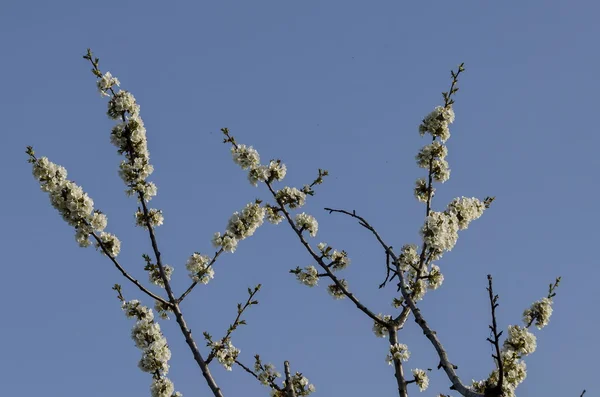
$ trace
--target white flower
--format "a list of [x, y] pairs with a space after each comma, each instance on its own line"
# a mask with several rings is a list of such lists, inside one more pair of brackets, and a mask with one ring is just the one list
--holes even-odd
[[317, 285], [319, 277], [318, 278], [318, 273], [317, 269], [313, 266], [308, 266], [303, 270], [296, 274], [297, 280], [301, 283], [310, 287], [313, 287]]
[[269, 175], [268, 177], [269, 181], [270, 181], [274, 180], [279, 181], [283, 180], [287, 172], [287, 168], [286, 167], [280, 160], [271, 160], [268, 167], [268, 171]]
[[213, 342], [211, 346], [215, 352], [215, 356], [218, 360], [225, 368], [226, 370], [231, 371], [236, 359], [240, 352], [241, 351], [234, 346], [233, 345], [230, 340], [224, 341], [226, 342], [221, 341], [217, 342]]
[[297, 214], [295, 219], [296, 221], [296, 226], [300, 229], [308, 230], [313, 238], [316, 236], [318, 229], [318, 223], [314, 217], [305, 213], [300, 213], [302, 214]]
[[444, 280], [444, 277], [440, 270], [440, 268], [436, 265], [432, 264], [431, 266], [431, 270], [429, 273], [427, 281], [428, 281], [428, 288], [432, 290], [435, 290], [440, 287]]
[[458, 218], [458, 226], [460, 230], [467, 229], [470, 222], [479, 218], [483, 213], [485, 209], [485, 204], [476, 198], [460, 197], [462, 198], [455, 198], [448, 206], [446, 212], [449, 213], [453, 213]]
[[350, 264], [350, 260], [347, 255], [347, 254], [344, 250], [340, 251], [334, 250], [332, 254], [331, 255], [331, 267], [335, 270], [341, 270], [345, 268]]
[[268, 180], [269, 176], [269, 172], [268, 167], [259, 164], [251, 167], [248, 173], [248, 180], [253, 186], [257, 186], [259, 182], [264, 182]]
[[515, 351], [518, 355], [527, 355], [533, 353], [536, 349], [536, 336], [530, 332], [527, 328], [522, 328], [517, 325], [516, 326], [508, 325], [508, 336], [504, 342], [503, 349]]
[[398, 258], [400, 267], [404, 271], [408, 271], [414, 273], [418, 267], [420, 260], [419, 254], [417, 252], [417, 246], [412, 244], [410, 245], [405, 245], [401, 248], [401, 252]]
[[136, 219], [136, 225], [145, 229], [147, 229], [147, 219], [148, 219], [151, 227], [155, 228], [163, 224], [164, 218], [162, 214], [162, 210], [154, 209], [149, 209], [147, 218], [142, 210], [138, 209], [135, 215]]
[[428, 388], [429, 384], [429, 379], [427, 374], [424, 370], [420, 369], [413, 369], [412, 371], [414, 378], [415, 382], [419, 388], [421, 392], [426, 390]]
[[222, 237], [220, 232], [215, 233], [212, 241], [213, 245], [218, 248], [223, 248], [224, 251], [234, 253], [237, 247], [238, 241], [231, 233], [232, 232], [227, 231]]
[[[387, 336], [388, 335], [388, 331], [387, 327], [383, 325], [376, 321], [374, 321], [373, 330], [374, 334], [378, 337], [382, 338]], [[385, 316], [380, 313], [377, 317], [387, 323], [388, 322], [392, 320], [392, 316], [390, 315], [385, 315]]]
[[438, 259], [444, 251], [451, 251], [455, 245], [458, 238], [458, 218], [452, 213], [448, 214], [444, 212], [440, 212], [432, 211], [426, 220], [425, 224], [421, 230], [425, 242], [430, 250], [435, 250], [437, 254], [433, 256], [433, 259]]
[[127, 112], [131, 115], [134, 116], [138, 115], [139, 111], [139, 107], [136, 102], [134, 96], [128, 91], [121, 90], [116, 93], [113, 96], [109, 101], [107, 115], [111, 118], [115, 120], [121, 120], [125, 112]]
[[107, 224], [107, 219], [106, 215], [98, 211], [95, 211], [92, 216], [90, 220], [90, 225], [94, 230], [98, 231], [102, 231], [106, 228]]
[[210, 257], [197, 253], [193, 253], [189, 258], [186, 264], [186, 269], [190, 272], [189, 276], [193, 281], [198, 282], [205, 284], [208, 284], [209, 281], [214, 278], [214, 271], [212, 267], [208, 267], [211, 260]]
[[[120, 249], [120, 240], [114, 235], [103, 231], [100, 235], [100, 240], [102, 244], [110, 256], [114, 258], [119, 255]], [[96, 248], [100, 248], [100, 244], [96, 243]], [[100, 251], [105, 254], [104, 250]]]
[[[421, 202], [427, 202], [429, 193], [428, 191], [428, 187], [426, 182], [424, 178], [421, 178], [417, 179], [416, 184], [414, 191], [415, 197]], [[431, 197], [433, 197], [434, 196], [435, 188], [431, 187]]]
[[447, 147], [438, 141], [435, 141], [430, 144], [423, 146], [417, 155], [416, 158], [418, 166], [421, 168], [429, 169], [430, 163], [435, 159], [444, 160], [447, 155]]
[[263, 224], [265, 213], [265, 208], [260, 206], [258, 203], [250, 203], [243, 209], [241, 213], [235, 212], [229, 220], [227, 230], [230, 234], [238, 240], [242, 240], [253, 235], [257, 228]]
[[162, 377], [158, 379], [153, 379], [151, 386], [151, 397], [171, 397], [175, 394], [174, 391], [174, 385], [167, 377]]
[[247, 147], [246, 145], [238, 145], [233, 147], [232, 146], [231, 151], [234, 162], [239, 165], [244, 170], [260, 164], [260, 157], [257, 151], [251, 147]]
[[284, 216], [274, 209], [274, 207], [269, 206], [265, 206], [265, 215], [268, 221], [273, 224], [278, 224], [284, 220]]
[[119, 86], [120, 84], [119, 80], [115, 77], [114, 78], [110, 72], [106, 72], [97, 82], [98, 91], [100, 92], [101, 96], [108, 96], [107, 91], [113, 87], [114, 85]]
[[[344, 299], [346, 296], [342, 288], [341, 288], [336, 284], [335, 283], [328, 286], [328, 291], [331, 296], [335, 299]], [[346, 280], [344, 279], [338, 279], [339, 283], [341, 284], [343, 288], [347, 290], [348, 284]]]
[[397, 343], [390, 346], [390, 353], [386, 356], [386, 360], [390, 366], [395, 359], [406, 362], [410, 356], [407, 345]]
[[295, 188], [285, 187], [278, 191], [275, 196], [278, 202], [283, 206], [288, 205], [292, 209], [301, 207], [305, 204], [306, 194]]
[[434, 137], [440, 137], [441, 141], [444, 142], [450, 137], [449, 124], [453, 123], [455, 116], [451, 106], [445, 107], [437, 106], [430, 114], [426, 116], [419, 128], [419, 132], [422, 137], [427, 131]]
[[[153, 269], [149, 271], [149, 278], [150, 282], [154, 284], [163, 288], [165, 287], [164, 281], [160, 275], [160, 271], [158, 267], [158, 266], [151, 268]], [[166, 279], [169, 280], [171, 279], [171, 276], [174, 269], [170, 266], [166, 265], [163, 265], [163, 269]]]
[[535, 321], [535, 326], [539, 329], [541, 329], [547, 325], [551, 316], [553, 311], [552, 304], [552, 300], [546, 297], [533, 303], [530, 308], [525, 310], [523, 314], [523, 321], [527, 327]]

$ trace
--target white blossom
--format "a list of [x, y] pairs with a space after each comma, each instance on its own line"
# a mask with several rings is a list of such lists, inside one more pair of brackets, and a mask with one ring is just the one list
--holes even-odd
[[[414, 194], [418, 201], [423, 202], [427, 202], [429, 194], [428, 187], [427, 183], [426, 183], [425, 179], [421, 178], [420, 178], [418, 179], [417, 179], [414, 191]], [[432, 185], [431, 190], [431, 197], [433, 197], [435, 193], [435, 189]]]
[[412, 244], [408, 245], [409, 244], [402, 246], [400, 254], [398, 258], [400, 268], [404, 271], [409, 271], [414, 273], [418, 267], [420, 260], [419, 254], [417, 252], [417, 246]]
[[435, 159], [444, 160], [447, 155], [447, 147], [438, 141], [435, 141], [430, 144], [423, 146], [417, 155], [416, 158], [418, 166], [421, 168], [429, 169], [431, 162]]
[[451, 106], [445, 107], [437, 106], [430, 114], [426, 116], [419, 128], [420, 135], [423, 136], [426, 132], [430, 133], [434, 137], [440, 137], [441, 141], [444, 142], [450, 137], [449, 124], [453, 123], [455, 117], [454, 112]]
[[114, 86], [120, 86], [120, 81], [109, 72], [106, 72], [97, 82], [98, 91], [100, 92], [101, 96], [108, 96], [107, 92], [105, 92], [109, 90]]
[[233, 345], [229, 339], [225, 341], [213, 342], [211, 345], [215, 352], [215, 356], [218, 360], [225, 368], [226, 370], [231, 371], [236, 359], [240, 352], [240, 350]]
[[189, 276], [193, 281], [202, 283], [203, 284], [208, 284], [209, 281], [214, 278], [214, 271], [212, 267], [208, 267], [211, 261], [210, 257], [197, 253], [193, 253], [189, 258], [186, 264], [186, 269], [190, 272]]
[[316, 236], [318, 229], [318, 223], [316, 219], [312, 216], [305, 213], [300, 213], [302, 214], [297, 214], [295, 219], [296, 225], [299, 229], [303, 229], [308, 231], [312, 237]]
[[533, 303], [530, 308], [526, 309], [523, 314], [523, 321], [527, 327], [535, 321], [535, 325], [538, 329], [542, 329], [544, 327], [548, 324], [553, 311], [552, 304], [552, 299], [545, 297]]
[[251, 147], [247, 147], [246, 145], [238, 145], [231, 148], [231, 151], [234, 162], [240, 166], [244, 170], [260, 164], [260, 157], [257, 151]]
[[467, 229], [470, 222], [479, 218], [483, 213], [485, 209], [485, 204], [476, 198], [460, 197], [462, 198], [455, 198], [448, 206], [446, 212], [448, 213], [452, 213], [458, 218], [458, 226], [460, 230]]
[[[149, 278], [150, 282], [154, 284], [163, 288], [165, 287], [164, 281], [160, 274], [160, 271], [157, 265], [149, 271]], [[171, 276], [174, 269], [171, 266], [167, 265], [163, 265], [163, 269], [166, 279], [169, 280], [171, 279]]]
[[408, 345], [396, 343], [392, 345], [391, 344], [389, 353], [386, 357], [386, 361], [387, 361], [389, 365], [392, 365], [395, 359], [406, 362], [410, 357], [410, 353], [407, 346]]
[[536, 349], [536, 336], [530, 332], [527, 328], [516, 325], [508, 325], [508, 335], [504, 342], [503, 349], [515, 351], [518, 355], [527, 355], [533, 353]]
[[155, 228], [162, 225], [164, 220], [163, 213], [162, 215], [162, 210], [154, 209], [149, 209], [147, 218], [142, 210], [138, 209], [135, 215], [136, 219], [136, 225], [145, 229], [147, 229], [147, 219], [148, 219], [151, 227]]
[[447, 251], [451, 251], [455, 245], [458, 238], [458, 218], [452, 213], [450, 213], [431, 211], [421, 231], [425, 243], [430, 250], [435, 250], [437, 255], [433, 255], [433, 259], [437, 259], [441, 257], [442, 252]]
[[296, 188], [285, 187], [278, 191], [275, 196], [278, 202], [283, 206], [288, 205], [292, 209], [301, 207], [305, 204], [306, 194], [302, 192]]
[[230, 234], [238, 240], [242, 240], [253, 235], [257, 228], [262, 225], [265, 215], [265, 208], [260, 206], [258, 203], [250, 203], [243, 209], [241, 213], [235, 212], [229, 220], [227, 230]]
[[270, 206], [266, 206], [265, 209], [265, 215], [267, 220], [271, 223], [276, 225], [283, 221], [285, 219], [283, 215], [281, 215], [279, 211]]
[[425, 391], [428, 388], [429, 384], [429, 379], [427, 374], [425, 370], [419, 369], [413, 369], [412, 372], [415, 382], [419, 388], [421, 392]]
[[[335, 283], [328, 286], [328, 291], [331, 296], [335, 299], [344, 299], [346, 296], [342, 288], [341, 288], [336, 284]], [[344, 279], [338, 279], [339, 282], [344, 289], [347, 290], [348, 284], [346, 280]]]
[[444, 280], [444, 277], [440, 270], [440, 268], [436, 265], [432, 264], [431, 267], [431, 271], [430, 271], [427, 279], [428, 283], [428, 287], [429, 289], [434, 290], [438, 289], [442, 284]]
[[121, 90], [116, 92], [109, 101], [107, 115], [112, 119], [117, 120], [121, 120], [125, 112], [129, 113], [132, 116], [137, 116], [139, 113], [139, 105], [137, 105], [135, 98], [130, 92]]
[[223, 248], [224, 251], [234, 253], [237, 247], [238, 240], [234, 237], [232, 233], [227, 230], [222, 236], [220, 232], [215, 233], [212, 241], [213, 245], [218, 248]]
[[347, 255], [347, 254], [344, 250], [340, 251], [334, 250], [330, 257], [331, 261], [331, 268], [335, 270], [341, 270], [345, 268], [350, 264], [350, 260]]
[[[119, 255], [120, 249], [120, 240], [114, 235], [103, 231], [100, 235], [100, 240], [102, 244], [110, 256], [114, 258]], [[96, 248], [100, 248], [100, 244], [96, 242]], [[105, 254], [104, 250], [100, 251]]]
[[313, 266], [307, 266], [301, 271], [296, 274], [296, 277], [299, 282], [310, 287], [315, 287], [318, 283], [318, 273], [317, 269]]
[[[387, 327], [383, 325], [376, 321], [374, 321], [374, 324], [372, 329], [375, 335], [382, 338], [387, 336], [388, 335], [388, 331]], [[389, 315], [382, 315], [380, 312], [377, 316], [377, 317], [387, 323], [391, 321], [393, 316]]]

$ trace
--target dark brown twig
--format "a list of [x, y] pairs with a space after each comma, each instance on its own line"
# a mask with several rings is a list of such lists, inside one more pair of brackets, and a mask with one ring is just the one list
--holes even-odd
[[488, 274], [487, 276], [488, 282], [487, 290], [489, 294], [489, 298], [491, 307], [492, 323], [489, 327], [492, 333], [493, 339], [487, 338], [487, 341], [491, 343], [495, 348], [496, 354], [491, 356], [496, 360], [496, 364], [499, 372], [499, 379], [497, 385], [486, 391], [486, 395], [495, 396], [501, 396], [503, 387], [504, 376], [503, 363], [500, 349], [499, 340], [503, 332], [497, 332], [497, 325], [495, 309], [499, 306], [497, 302], [499, 297], [493, 293], [492, 276]]

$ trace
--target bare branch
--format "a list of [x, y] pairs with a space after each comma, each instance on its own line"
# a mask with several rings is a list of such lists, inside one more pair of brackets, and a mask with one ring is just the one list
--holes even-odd
[[503, 332], [497, 332], [497, 324], [495, 310], [498, 306], [498, 295], [494, 295], [492, 281], [492, 276], [488, 274], [487, 276], [488, 280], [488, 286], [487, 290], [489, 294], [489, 298], [491, 307], [492, 323], [490, 327], [493, 336], [493, 340], [489, 338], [487, 340], [494, 345], [496, 351], [496, 355], [492, 355], [496, 361], [499, 374], [499, 379], [497, 385], [488, 391], [493, 395], [500, 395], [503, 387], [504, 376], [503, 363], [499, 343], [499, 339]]

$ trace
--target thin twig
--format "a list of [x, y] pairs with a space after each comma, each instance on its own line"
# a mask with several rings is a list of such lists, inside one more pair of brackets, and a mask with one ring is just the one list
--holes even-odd
[[491, 307], [492, 323], [489, 327], [493, 335], [493, 339], [487, 338], [490, 343], [494, 345], [496, 351], [496, 355], [492, 355], [496, 362], [499, 373], [499, 379], [497, 385], [489, 390], [488, 394], [495, 395], [500, 395], [503, 387], [504, 374], [502, 357], [500, 352], [499, 339], [503, 332], [497, 332], [497, 324], [495, 310], [498, 306], [498, 295], [494, 295], [492, 281], [492, 276], [488, 274], [487, 276], [488, 280], [488, 286], [487, 290], [489, 294], [489, 298]]

